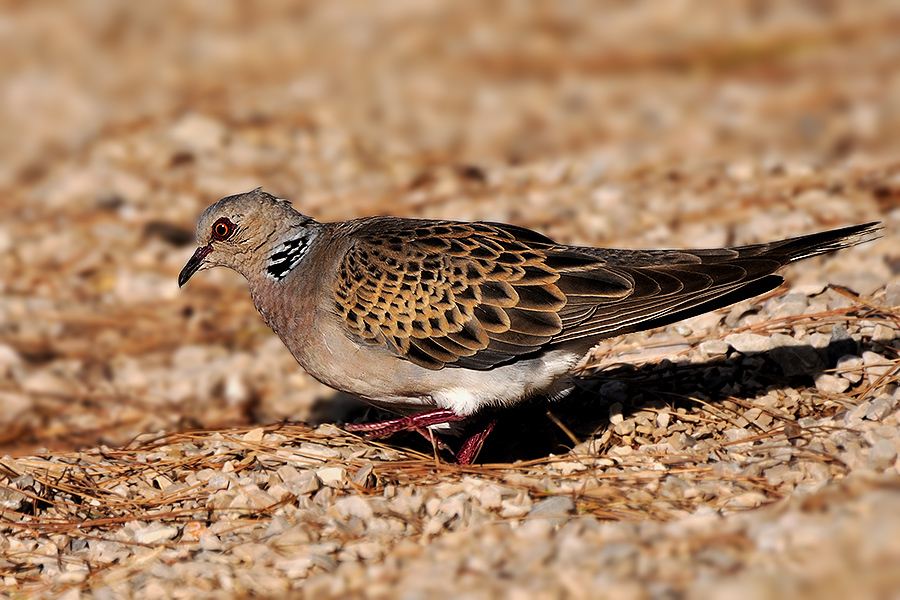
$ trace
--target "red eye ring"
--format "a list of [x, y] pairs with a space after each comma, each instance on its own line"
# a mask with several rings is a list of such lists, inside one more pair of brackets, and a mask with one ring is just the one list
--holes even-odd
[[217, 240], [224, 240], [232, 234], [234, 230], [234, 224], [227, 218], [223, 217], [216, 221], [212, 227], [212, 237]]

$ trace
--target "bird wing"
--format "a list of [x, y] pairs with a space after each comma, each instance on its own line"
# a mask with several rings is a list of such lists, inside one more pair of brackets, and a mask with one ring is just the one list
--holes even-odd
[[756, 295], [778, 286], [782, 278], [771, 274], [789, 261], [810, 255], [812, 245], [834, 244], [835, 237], [783, 248], [773, 244], [731, 249], [687, 251], [649, 251], [609, 250], [563, 246], [535, 232], [506, 224], [376, 218], [354, 222], [353, 242], [341, 262], [335, 284], [335, 312], [342, 317], [350, 335], [363, 342], [387, 347], [399, 356], [431, 370], [451, 366], [485, 370], [552, 345], [581, 342], [589, 345], [604, 338], [666, 324]]
[[[564, 330], [559, 312], [568, 304], [565, 292], [559, 287], [560, 271], [547, 264], [547, 251], [557, 245], [551, 239], [518, 227], [488, 223], [464, 223], [437, 221], [414, 221], [384, 218], [367, 220], [354, 234], [354, 242], [340, 263], [335, 290], [335, 311], [343, 318], [350, 335], [365, 342], [384, 345], [406, 359], [427, 368], [438, 369], [446, 365], [483, 369], [541, 349]], [[597, 299], [612, 300], [626, 298], [633, 290], [632, 280], [598, 268], [591, 275], [591, 292]]]

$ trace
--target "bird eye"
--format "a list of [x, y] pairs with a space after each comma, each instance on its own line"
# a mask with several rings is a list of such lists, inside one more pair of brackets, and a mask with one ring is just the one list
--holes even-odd
[[224, 240], [232, 234], [234, 230], [234, 226], [232, 222], [226, 218], [223, 217], [214, 224], [212, 228], [212, 235], [215, 240]]

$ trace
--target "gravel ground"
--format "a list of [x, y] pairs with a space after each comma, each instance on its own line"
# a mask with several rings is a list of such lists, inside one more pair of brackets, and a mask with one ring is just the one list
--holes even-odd
[[[2, 3], [0, 140], [0, 476], [0, 593], [13, 597], [105, 598], [358, 597], [658, 598], [895, 597], [900, 593], [900, 391], [897, 360], [900, 341], [900, 14], [895, 3], [764, 3], [736, 0], [718, 3], [303, 3], [153, 2]], [[534, 402], [508, 411], [473, 467], [452, 466], [414, 435], [372, 444], [341, 431], [340, 423], [377, 415], [307, 378], [254, 311], [242, 280], [232, 272], [212, 270], [179, 292], [174, 278], [192, 251], [195, 219], [210, 201], [261, 185], [322, 221], [373, 215], [499, 220], [531, 227], [567, 243], [629, 247], [703, 247], [751, 243], [876, 219], [886, 226], [878, 241], [790, 267], [786, 285], [772, 294], [672, 326], [603, 342], [586, 358], [580, 392], [560, 403]]]

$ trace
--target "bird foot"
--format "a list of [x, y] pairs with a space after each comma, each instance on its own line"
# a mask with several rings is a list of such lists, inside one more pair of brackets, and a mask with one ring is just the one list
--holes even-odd
[[[347, 431], [360, 432], [368, 439], [374, 439], [386, 437], [400, 431], [417, 431], [427, 439], [436, 443], [438, 448], [443, 449], [448, 448], [428, 427], [435, 425], [460, 421], [468, 418], [457, 414], [448, 409], [439, 409], [402, 417], [370, 423], [348, 424], [344, 426]], [[483, 430], [465, 440], [455, 457], [458, 464], [468, 465], [475, 459], [485, 440], [492, 431], [496, 423], [496, 418], [489, 421]]]
[[469, 465], [477, 456], [483, 445], [485, 440], [493, 430], [496, 424], [496, 418], [489, 421], [484, 429], [478, 433], [466, 439], [455, 458], [458, 464], [463, 465]]
[[421, 435], [430, 443], [434, 445], [437, 449], [442, 450], [450, 450], [450, 447], [434, 433], [431, 429], [425, 428], [418, 428], [414, 430]]

